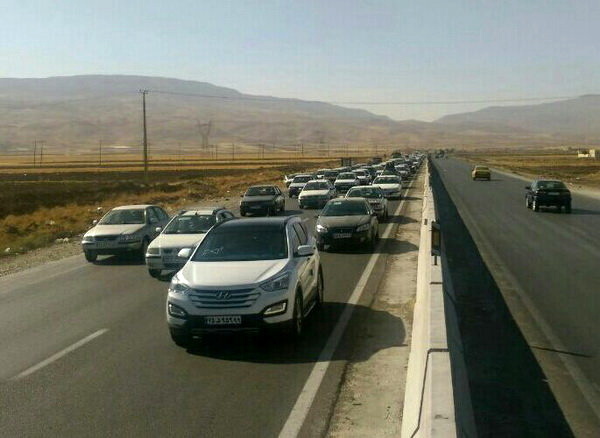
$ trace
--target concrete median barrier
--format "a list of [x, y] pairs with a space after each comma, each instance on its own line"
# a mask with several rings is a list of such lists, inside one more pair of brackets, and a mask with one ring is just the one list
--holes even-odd
[[418, 261], [416, 302], [415, 303], [411, 348], [407, 373], [407, 380], [402, 422], [402, 437], [450, 437], [454, 436], [469, 437], [477, 436], [471, 404], [461, 341], [454, 304], [454, 295], [449, 275], [445, 274], [446, 268], [444, 249], [442, 244], [440, 255], [432, 255], [432, 224], [436, 219], [435, 201], [430, 184], [426, 181], [423, 197], [423, 210]]

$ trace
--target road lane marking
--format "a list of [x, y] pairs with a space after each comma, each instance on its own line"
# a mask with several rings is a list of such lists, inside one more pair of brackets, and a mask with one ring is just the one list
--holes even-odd
[[13, 377], [9, 380], [19, 380], [28, 376], [56, 361], [93, 340], [94, 339], [102, 335], [109, 330], [105, 328], [106, 329], [101, 329], [91, 334], [66, 348], [53, 355]]
[[[334, 353], [342, 337], [352, 315], [355, 305], [361, 297], [367, 284], [369, 278], [381, 254], [377, 252], [384, 243], [380, 240], [375, 251], [371, 256], [342, 313], [328, 339], [298, 397], [279, 435], [280, 438], [286, 438], [297, 437], [307, 417], [313, 402], [331, 362]], [[412, 182], [404, 191], [401, 201], [393, 215], [398, 217], [404, 204], [407, 193], [413, 186]], [[388, 223], [381, 239], [387, 239], [391, 233], [394, 223]]]

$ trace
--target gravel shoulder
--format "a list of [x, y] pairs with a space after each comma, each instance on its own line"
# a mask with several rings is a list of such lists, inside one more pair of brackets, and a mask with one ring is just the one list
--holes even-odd
[[371, 306], [375, 313], [386, 312], [395, 317], [377, 321], [368, 319], [361, 322], [362, 326], [358, 331], [352, 356], [356, 358], [369, 357], [366, 361], [355, 360], [349, 362], [329, 426], [328, 437], [400, 436], [406, 378], [406, 373], [410, 349], [413, 315], [415, 301], [418, 252], [422, 206], [423, 177], [421, 176], [409, 194], [403, 216], [399, 217], [400, 223], [395, 236], [395, 249], [388, 257], [385, 272]]

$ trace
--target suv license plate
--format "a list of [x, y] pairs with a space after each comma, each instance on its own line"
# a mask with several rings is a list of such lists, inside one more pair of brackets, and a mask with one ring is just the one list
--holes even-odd
[[334, 239], [341, 239], [350, 238], [352, 237], [352, 233], [334, 233], [333, 236]]
[[548, 192], [548, 196], [549, 195], [555, 196], [561, 194], [558, 192]]
[[112, 242], [106, 241], [99, 241], [101, 242], [96, 242], [96, 247], [99, 248], [109, 248], [112, 246]]
[[241, 316], [206, 316], [205, 319], [205, 323], [208, 325], [241, 325]]

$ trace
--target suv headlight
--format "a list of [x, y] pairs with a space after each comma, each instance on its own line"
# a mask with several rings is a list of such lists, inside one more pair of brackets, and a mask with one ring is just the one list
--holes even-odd
[[193, 289], [186, 285], [182, 283], [178, 283], [177, 281], [173, 280], [172, 280], [168, 290], [169, 292], [178, 294], [183, 295], [189, 295], [193, 290]]
[[266, 291], [270, 292], [278, 290], [287, 289], [289, 285], [290, 275], [289, 271], [279, 275], [270, 280], [266, 281], [259, 286]]
[[94, 242], [95, 240], [94, 236], [86, 236], [84, 235], [82, 239], [83, 242]]
[[324, 233], [328, 232], [328, 228], [320, 224], [317, 224], [316, 227], [316, 231], [319, 233]]
[[367, 231], [370, 227], [370, 225], [369, 223], [365, 223], [365, 224], [358, 226], [356, 229], [357, 232]]
[[160, 255], [160, 248], [158, 247], [149, 247], [147, 250], [147, 254], [150, 255]]

